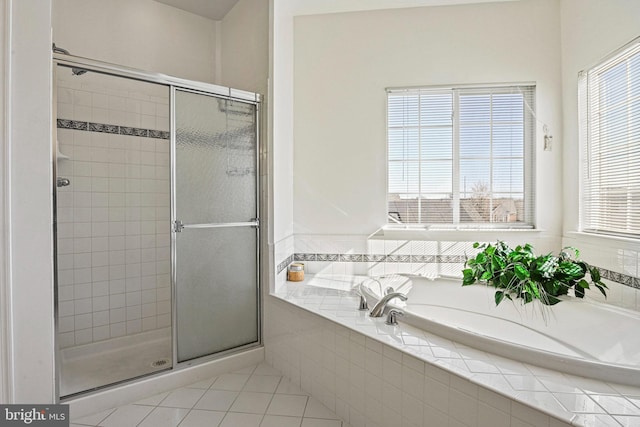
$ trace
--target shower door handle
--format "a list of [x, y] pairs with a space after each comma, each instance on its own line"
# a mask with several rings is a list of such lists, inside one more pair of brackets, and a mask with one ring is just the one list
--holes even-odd
[[69, 186], [70, 184], [70, 180], [67, 178], [58, 177], [56, 181], [56, 186], [58, 187], [62, 187]]
[[179, 220], [174, 221], [173, 226], [173, 231], [177, 233], [182, 231], [184, 228], [191, 229], [218, 228], [243, 227], [259, 227], [259, 218], [254, 218], [247, 222], [219, 223], [190, 224], [188, 225]]

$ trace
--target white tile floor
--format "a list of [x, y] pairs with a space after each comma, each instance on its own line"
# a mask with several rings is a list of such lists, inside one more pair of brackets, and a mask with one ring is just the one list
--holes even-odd
[[321, 403], [282, 377], [280, 373], [267, 364], [261, 364], [238, 371], [207, 379], [194, 384], [150, 397], [131, 404], [77, 419], [72, 419], [71, 427], [90, 426], [115, 427], [276, 427], [350, 427]]

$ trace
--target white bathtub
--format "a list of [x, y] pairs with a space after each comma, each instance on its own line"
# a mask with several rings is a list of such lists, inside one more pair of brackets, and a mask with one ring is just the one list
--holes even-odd
[[431, 280], [420, 276], [402, 275], [393, 275], [364, 280], [360, 287], [371, 308], [389, 286], [409, 296], [406, 303], [396, 299], [389, 305], [406, 312], [399, 320], [457, 342], [498, 355], [555, 370], [606, 381], [610, 381], [638, 386], [640, 381], [640, 313], [611, 306], [586, 299], [567, 297], [560, 303], [551, 307], [534, 302], [524, 305], [520, 302], [504, 300], [498, 307], [494, 301], [494, 288], [481, 285], [462, 287], [460, 279], [442, 279]]

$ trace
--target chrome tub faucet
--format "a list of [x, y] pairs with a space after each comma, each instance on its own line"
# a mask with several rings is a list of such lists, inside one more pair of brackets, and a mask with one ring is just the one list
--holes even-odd
[[381, 297], [381, 298], [375, 305], [372, 309], [370, 313], [370, 317], [383, 317], [385, 308], [390, 301], [396, 298], [402, 299], [401, 300], [406, 302], [407, 298], [403, 293], [397, 292], [393, 292], [385, 295]]

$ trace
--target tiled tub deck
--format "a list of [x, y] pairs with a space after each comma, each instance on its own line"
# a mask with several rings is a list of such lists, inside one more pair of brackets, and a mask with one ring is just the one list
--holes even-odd
[[384, 318], [374, 319], [357, 309], [359, 299], [352, 290], [365, 277], [359, 276], [308, 276], [304, 282], [287, 282], [265, 301], [265, 345], [267, 361], [354, 427], [419, 426], [536, 426], [640, 426], [640, 388], [604, 382], [566, 374], [511, 360], [465, 346], [404, 324], [395, 327], [384, 324]]

